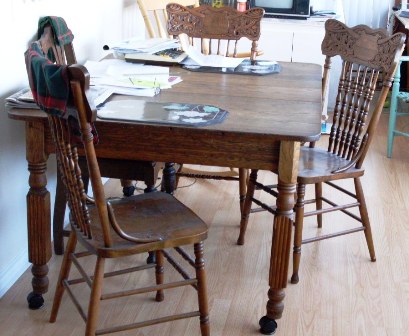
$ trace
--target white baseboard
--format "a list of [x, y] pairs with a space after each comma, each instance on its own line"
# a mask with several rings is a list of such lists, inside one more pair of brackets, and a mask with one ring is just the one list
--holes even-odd
[[31, 265], [28, 260], [28, 253], [25, 248], [21, 253], [14, 258], [10, 263], [10, 265], [5, 271], [0, 274], [0, 298], [9, 290], [18, 279]]

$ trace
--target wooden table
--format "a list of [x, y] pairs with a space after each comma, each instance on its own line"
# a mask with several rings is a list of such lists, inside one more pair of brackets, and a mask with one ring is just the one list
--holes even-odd
[[[230, 112], [224, 123], [204, 127], [170, 126], [99, 120], [96, 124], [100, 137], [97, 153], [98, 157], [135, 160], [146, 160], [269, 170], [278, 170], [279, 192], [277, 200], [277, 214], [274, 219], [269, 278], [269, 286], [266, 318], [273, 320], [280, 318], [283, 311], [291, 242], [292, 218], [300, 142], [319, 140], [321, 123], [321, 66], [312, 64], [282, 63], [282, 71], [278, 74], [259, 76], [189, 72], [178, 68], [172, 69], [172, 73], [183, 76], [182, 82], [152, 98], [136, 97], [145, 101], [193, 103], [215, 105]], [[51, 256], [50, 194], [46, 188], [46, 162], [49, 154], [54, 152], [45, 114], [37, 110], [8, 109], [9, 118], [26, 122], [26, 146], [30, 188], [27, 195], [29, 260], [32, 264], [33, 290], [28, 299], [32, 306], [43, 304], [42, 294], [48, 291], [47, 263]]]

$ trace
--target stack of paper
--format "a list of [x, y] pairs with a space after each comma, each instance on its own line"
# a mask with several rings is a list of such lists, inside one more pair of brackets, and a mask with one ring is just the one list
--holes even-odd
[[37, 104], [34, 101], [30, 88], [25, 88], [21, 90], [10, 96], [6, 98], [6, 105], [11, 107], [26, 108], [38, 108]]
[[147, 53], [152, 54], [166, 49], [173, 48], [178, 48], [180, 45], [177, 39], [154, 38], [148, 39], [143, 40], [137, 39], [132, 39], [115, 44], [109, 49], [112, 49], [118, 53], [128, 54], [133, 53]]
[[[38, 109], [39, 107], [35, 102], [30, 88], [28, 87], [21, 90], [6, 98], [6, 105], [12, 107], [21, 108]], [[113, 90], [108, 87], [100, 87], [92, 86], [89, 90], [89, 94], [95, 105], [95, 107], [105, 102], [114, 92]]]
[[109, 59], [98, 62], [88, 61], [84, 64], [91, 76], [91, 85], [109, 87], [114, 93], [139, 96], [153, 96], [159, 93], [161, 89], [166, 89], [181, 81], [180, 77], [174, 76], [169, 76], [169, 68], [167, 67], [128, 63], [117, 59]]
[[227, 57], [219, 55], [205, 55], [203, 54], [192, 46], [190, 46], [185, 50], [189, 58], [181, 63], [185, 64], [210, 67], [233, 68], [237, 67], [245, 58]]

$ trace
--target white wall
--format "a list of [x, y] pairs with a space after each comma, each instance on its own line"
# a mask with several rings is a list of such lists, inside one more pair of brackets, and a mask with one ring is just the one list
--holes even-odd
[[[38, 20], [40, 16], [53, 15], [63, 17], [74, 34], [74, 46], [77, 58], [80, 63], [88, 59], [98, 60], [103, 55], [102, 46], [107, 43], [131, 36], [138, 35], [144, 36], [144, 28], [140, 17], [136, 18], [136, 1], [124, 0], [2, 0], [0, 4], [0, 26], [2, 46], [0, 56], [0, 203], [0, 298], [8, 289], [29, 266], [27, 254], [26, 206], [25, 199], [28, 189], [28, 173], [25, 152], [24, 123], [8, 119], [4, 106], [5, 97], [28, 85], [23, 54], [30, 40], [36, 33]], [[49, 191], [53, 203], [55, 188], [55, 156], [49, 158], [47, 174]]]

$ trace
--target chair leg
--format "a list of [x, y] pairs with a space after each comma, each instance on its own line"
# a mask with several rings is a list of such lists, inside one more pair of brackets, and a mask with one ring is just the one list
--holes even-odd
[[198, 297], [199, 310], [200, 314], [200, 327], [202, 336], [209, 336], [210, 334], [209, 316], [208, 311], [207, 286], [206, 282], [205, 267], [204, 258], [203, 256], [204, 246], [203, 242], [194, 244], [195, 262], [196, 277], [198, 281], [197, 287]]
[[65, 289], [63, 282], [68, 277], [72, 263], [70, 256], [74, 252], [77, 243], [76, 232], [72, 230], [69, 237], [66, 250], [64, 255], [60, 272], [56, 288], [54, 297], [53, 304], [50, 316], [50, 322], [53, 323], [55, 322], [58, 314], [59, 309]]
[[102, 287], [104, 275], [104, 271], [105, 259], [99, 256], [98, 256], [95, 268], [93, 282], [92, 286], [90, 299], [88, 307], [88, 313], [86, 325], [86, 329], [85, 336], [95, 336], [99, 312], [100, 303], [100, 299], [102, 291]]
[[[160, 251], [156, 251], [156, 268], [155, 266], [156, 284], [158, 285], [163, 284], [164, 278], [164, 266], [163, 268], [164, 261], [164, 257], [162, 251], [158, 250]], [[155, 301], [160, 302], [164, 300], [164, 291], [162, 290], [158, 290], [156, 294], [156, 296]]]
[[242, 214], [245, 199], [246, 195], [247, 183], [247, 178], [248, 170], [244, 168], [239, 168], [239, 194], [240, 210]]
[[392, 154], [394, 138], [395, 134], [394, 133], [396, 125], [397, 109], [397, 97], [399, 92], [400, 80], [400, 62], [399, 64], [396, 71], [393, 85], [392, 89], [391, 98], [390, 112], [389, 119], [388, 134], [387, 157], [390, 158], [392, 157]]
[[177, 189], [178, 185], [179, 185], [180, 175], [176, 174], [180, 172], [181, 172], [183, 168], [183, 164], [179, 164], [179, 166], [176, 172], [175, 185], [175, 190]]
[[[316, 210], [321, 210], [322, 208], [322, 183], [320, 182], [315, 184], [315, 196]], [[318, 228], [322, 228], [322, 213], [319, 213], [317, 216], [317, 220]]]
[[301, 256], [302, 235], [304, 215], [304, 208], [305, 200], [304, 202], [305, 192], [305, 184], [297, 184], [297, 201], [295, 207], [295, 229], [294, 236], [293, 259], [293, 273], [291, 279], [291, 283], [295, 284], [299, 282], [299, 275], [298, 275]]
[[125, 197], [129, 197], [133, 195], [135, 190], [134, 182], [135, 181], [131, 180], [120, 179], [121, 184], [122, 188], [123, 194]]
[[365, 227], [365, 231], [364, 231], [371, 260], [372, 262], [376, 261], [376, 257], [371, 229], [370, 222], [367, 210], [367, 208], [363, 191], [361, 182], [359, 178], [355, 178], [354, 181], [357, 198], [357, 199], [360, 204], [359, 209], [362, 221], [363, 226]]
[[248, 222], [251, 209], [252, 201], [253, 196], [254, 198], [255, 187], [255, 183], [257, 179], [258, 170], [252, 170], [250, 176], [247, 188], [246, 196], [244, 201], [242, 213], [240, 225], [240, 233], [237, 242], [238, 245], [244, 245], [244, 240]]
[[63, 238], [64, 225], [64, 221], [66, 206], [67, 199], [66, 198], [65, 188], [62, 180], [60, 172], [58, 168], [57, 172], [57, 176], [56, 191], [54, 207], [53, 224], [53, 240], [54, 250], [55, 254], [60, 255], [64, 254], [64, 242]]

